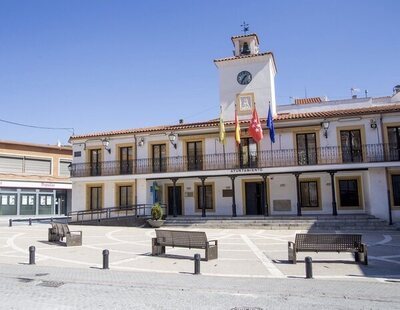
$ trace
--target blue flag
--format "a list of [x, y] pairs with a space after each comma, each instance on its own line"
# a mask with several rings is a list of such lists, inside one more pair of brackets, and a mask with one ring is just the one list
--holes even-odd
[[273, 119], [271, 112], [271, 107], [269, 106], [268, 114], [267, 119], [267, 127], [269, 130], [270, 140], [271, 138], [272, 143], [275, 143], [275, 133]]

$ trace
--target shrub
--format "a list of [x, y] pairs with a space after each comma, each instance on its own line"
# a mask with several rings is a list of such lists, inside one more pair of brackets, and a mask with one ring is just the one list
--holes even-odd
[[162, 219], [163, 213], [162, 209], [159, 203], [155, 203], [152, 207], [151, 211], [151, 215], [153, 220], [158, 220]]

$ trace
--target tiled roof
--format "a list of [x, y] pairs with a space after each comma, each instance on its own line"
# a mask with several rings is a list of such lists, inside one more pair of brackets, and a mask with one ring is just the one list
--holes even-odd
[[215, 58], [214, 63], [219, 62], [234, 60], [248, 58], [256, 57], [260, 56], [264, 56], [270, 54], [273, 58], [273, 53], [271, 52], [263, 52], [265, 53], [254, 54], [238, 56], [226, 57], [227, 58], [216, 59]]
[[303, 113], [282, 113], [277, 115], [273, 120], [279, 121], [292, 120], [297, 119], [295, 120], [318, 118], [323, 118], [342, 117], [363, 115], [372, 114], [383, 113], [400, 112], [400, 104], [390, 104], [392, 105], [376, 106], [366, 107], [362, 108], [348, 109], [335, 110], [325, 111], [307, 112]]
[[319, 97], [313, 97], [311, 98], [305, 98], [295, 99], [295, 101], [294, 103], [299, 105], [304, 104], [321, 103], [322, 101], [323, 100]]
[[[294, 120], [321, 119], [327, 118], [355, 116], [382, 113], [400, 112], [400, 104], [390, 104], [392, 105], [376, 106], [354, 109], [323, 111], [299, 113], [282, 113], [278, 114], [274, 117], [274, 121], [279, 122]], [[203, 122], [170, 125], [122, 130], [103, 132], [98, 132], [80, 135], [75, 135], [71, 137], [71, 140], [78, 139], [88, 139], [92, 138], [110, 136], [130, 134], [136, 134], [158, 132], [170, 132], [179, 130], [203, 128], [219, 127], [219, 120], [217, 119]], [[224, 122], [226, 126], [234, 125], [234, 121], [228, 121]], [[241, 120], [239, 124], [245, 124], [249, 123], [249, 120]], [[261, 119], [261, 122], [265, 123], [266, 119]]]
[[258, 44], [259, 44], [259, 40], [257, 34], [253, 33], [249, 34], [243, 35], [232, 36], [231, 39], [233, 42], [233, 39], [241, 38], [252, 37], [250, 36], [255, 36]]

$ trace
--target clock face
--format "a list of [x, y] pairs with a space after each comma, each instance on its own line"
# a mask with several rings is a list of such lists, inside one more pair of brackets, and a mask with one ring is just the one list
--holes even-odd
[[241, 71], [237, 76], [237, 80], [239, 84], [244, 85], [246, 85], [250, 83], [252, 79], [252, 76], [250, 72], [246, 71]]

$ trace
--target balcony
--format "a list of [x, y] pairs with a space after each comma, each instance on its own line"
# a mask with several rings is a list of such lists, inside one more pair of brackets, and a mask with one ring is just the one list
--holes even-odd
[[125, 161], [106, 161], [94, 164], [87, 163], [77, 164], [72, 164], [71, 171], [71, 177], [105, 176], [135, 174], [141, 174], [164, 173], [194, 171], [204, 171], [249, 168], [294, 167], [310, 165], [346, 164], [359, 163], [370, 163], [394, 161], [400, 161], [400, 148], [387, 144], [368, 144], [356, 149], [345, 149], [337, 146], [331, 147], [324, 147], [308, 150], [307, 155], [303, 152], [298, 152], [294, 149], [262, 151], [252, 154], [247, 159], [241, 158], [240, 153], [210, 154], [205, 155], [196, 158], [183, 156], [167, 157], [162, 159], [162, 166], [159, 159], [155, 160], [149, 158], [133, 160], [128, 163]]

